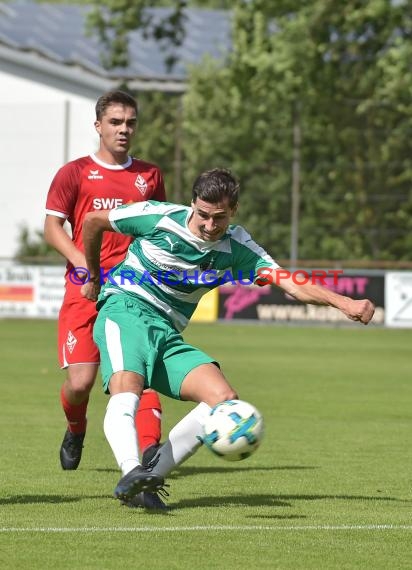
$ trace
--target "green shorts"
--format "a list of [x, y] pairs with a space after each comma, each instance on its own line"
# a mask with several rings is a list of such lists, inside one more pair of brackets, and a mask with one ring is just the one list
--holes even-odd
[[102, 380], [104, 392], [108, 393], [110, 379], [113, 373], [126, 370], [135, 372], [145, 377], [145, 388], [151, 388], [168, 397], [180, 399], [181, 384], [188, 373], [197, 366], [207, 363], [217, 363], [208, 355], [186, 343], [168, 319], [159, 310], [142, 300], [132, 298], [126, 294], [110, 295], [100, 310], [94, 328], [94, 340], [100, 350]]

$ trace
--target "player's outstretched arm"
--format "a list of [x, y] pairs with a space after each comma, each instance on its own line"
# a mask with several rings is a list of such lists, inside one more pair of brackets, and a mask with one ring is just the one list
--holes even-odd
[[309, 304], [314, 304], [331, 306], [337, 308], [351, 320], [360, 322], [366, 325], [370, 322], [374, 314], [375, 306], [369, 299], [355, 300], [349, 297], [341, 295], [322, 286], [315, 284], [307, 283], [299, 285], [294, 282], [291, 275], [285, 278], [283, 270], [279, 270], [282, 272], [281, 278], [273, 280], [279, 287], [300, 301]]
[[88, 282], [83, 285], [81, 289], [82, 295], [88, 299], [93, 301], [97, 300], [98, 295], [100, 291], [100, 253], [103, 235], [104, 231], [115, 231], [109, 221], [109, 211], [106, 210], [87, 213], [84, 219], [82, 234], [85, 252], [86, 265], [89, 272], [89, 277]]

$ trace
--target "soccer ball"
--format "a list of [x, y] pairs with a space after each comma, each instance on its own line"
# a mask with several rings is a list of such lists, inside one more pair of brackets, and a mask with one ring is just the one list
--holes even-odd
[[237, 461], [245, 459], [255, 452], [262, 440], [264, 427], [262, 415], [253, 405], [245, 401], [239, 400], [230, 400], [219, 403], [211, 409], [210, 413], [204, 424], [204, 429], [203, 442], [208, 449], [223, 459], [230, 461]]

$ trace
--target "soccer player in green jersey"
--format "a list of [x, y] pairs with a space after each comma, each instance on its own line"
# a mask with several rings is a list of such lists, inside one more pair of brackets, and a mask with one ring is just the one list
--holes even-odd
[[[104, 391], [111, 394], [104, 421], [104, 431], [122, 473], [113, 495], [122, 501], [129, 501], [141, 491], [157, 492], [162, 489], [165, 477], [201, 446], [202, 426], [211, 408], [222, 401], [238, 398], [238, 394], [226, 379], [215, 360], [200, 350], [185, 343], [180, 333], [188, 323], [201, 297], [210, 290], [229, 280], [244, 283], [274, 283], [301, 302], [337, 307], [351, 320], [367, 324], [374, 314], [374, 305], [369, 299], [355, 300], [309, 282], [301, 285], [255, 242], [242, 226], [229, 224], [238, 206], [239, 183], [227, 169], [213, 169], [200, 175], [193, 185], [191, 206], [149, 201], [87, 214], [83, 227], [83, 239], [90, 279], [82, 288], [82, 295], [91, 300], [97, 300], [98, 316], [94, 329], [94, 339], [100, 351]], [[168, 438], [158, 451], [149, 467], [140, 466], [134, 418], [144, 388], [151, 388], [169, 397], [199, 403], [170, 432]], [[99, 254], [103, 231], [114, 231], [134, 237], [123, 262], [105, 276], [106, 282], [102, 289]]]

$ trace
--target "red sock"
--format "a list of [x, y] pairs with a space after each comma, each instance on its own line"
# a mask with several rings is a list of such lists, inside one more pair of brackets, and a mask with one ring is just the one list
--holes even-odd
[[87, 421], [86, 415], [88, 402], [88, 398], [80, 404], [76, 405], [69, 403], [64, 393], [63, 386], [60, 392], [60, 400], [65, 414], [67, 419], [68, 425], [68, 430], [75, 434], [80, 434], [85, 433], [86, 429]]
[[162, 410], [158, 393], [151, 391], [143, 393], [140, 399], [138, 410], [135, 419], [135, 423], [138, 436], [138, 441], [140, 452], [142, 452], [147, 448], [160, 442], [161, 434], [161, 416]]

